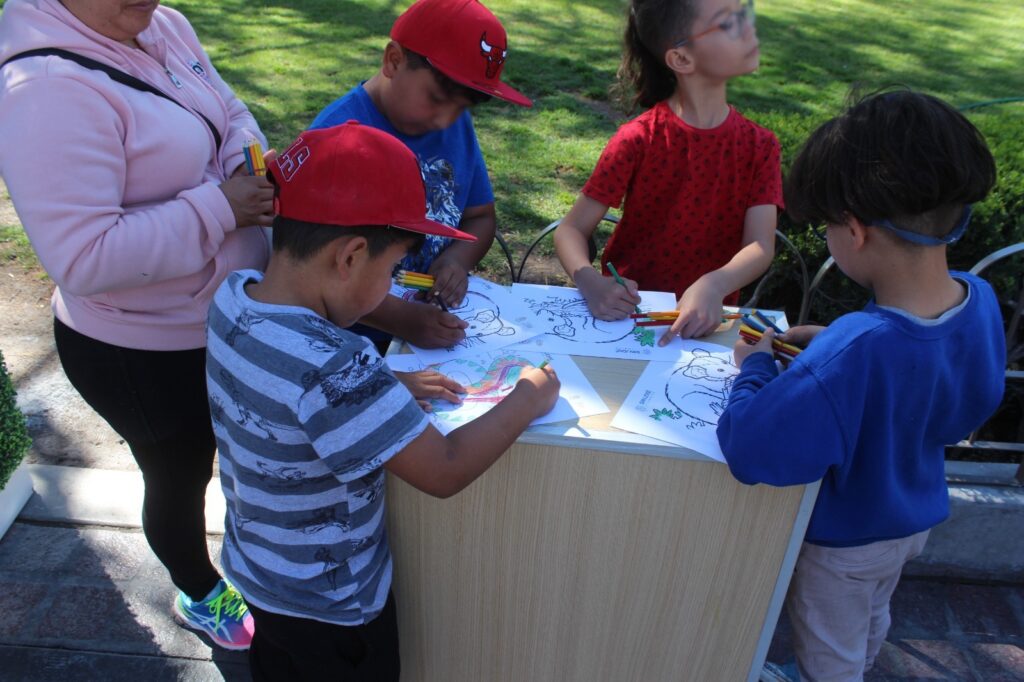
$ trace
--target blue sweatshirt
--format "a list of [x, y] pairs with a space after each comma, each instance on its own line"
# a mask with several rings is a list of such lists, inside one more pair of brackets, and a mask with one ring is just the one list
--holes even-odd
[[1005, 342], [1001, 316], [993, 291], [985, 281], [966, 273], [951, 273], [970, 288], [966, 303], [929, 325], [871, 303], [859, 312], [845, 315], [821, 332], [781, 375], [769, 353], [753, 353], [744, 362], [716, 431], [732, 475], [745, 484], [765, 483], [778, 486], [804, 484], [823, 479], [805, 538], [810, 543], [833, 546], [850, 546], [903, 537], [934, 527], [948, 516], [949, 504], [944, 472], [944, 446], [959, 441], [984, 422], [998, 406], [1004, 389]]

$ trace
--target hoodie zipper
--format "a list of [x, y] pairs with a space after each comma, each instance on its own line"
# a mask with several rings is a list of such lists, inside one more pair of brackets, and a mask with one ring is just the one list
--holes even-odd
[[166, 66], [164, 66], [165, 72], [172, 83], [177, 89], [182, 89], [183, 85], [176, 75]]

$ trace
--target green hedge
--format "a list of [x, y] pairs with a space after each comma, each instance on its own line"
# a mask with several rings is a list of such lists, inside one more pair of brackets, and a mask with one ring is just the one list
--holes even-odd
[[0, 490], [5, 487], [10, 477], [21, 462], [31, 443], [27, 431], [25, 419], [16, 404], [16, 394], [1, 353], [0, 354]]

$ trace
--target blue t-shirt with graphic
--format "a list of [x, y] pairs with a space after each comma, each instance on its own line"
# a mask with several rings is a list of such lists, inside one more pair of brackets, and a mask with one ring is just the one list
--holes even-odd
[[[452, 226], [458, 226], [465, 208], [494, 203], [493, 192], [468, 109], [448, 128], [415, 136], [400, 134], [376, 107], [364, 87], [360, 84], [322, 110], [310, 125], [311, 129], [326, 128], [353, 120], [391, 134], [407, 145], [417, 156], [426, 188], [428, 218]], [[402, 263], [403, 268], [417, 272], [426, 272], [435, 258], [452, 241], [447, 238], [428, 235], [424, 246], [419, 253], [408, 256]]]

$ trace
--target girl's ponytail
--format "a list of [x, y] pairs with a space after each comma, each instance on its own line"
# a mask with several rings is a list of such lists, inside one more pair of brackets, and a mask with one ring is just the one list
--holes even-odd
[[635, 110], [638, 106], [648, 108], [672, 95], [676, 86], [676, 77], [664, 62], [664, 55], [674, 42], [685, 38], [691, 28], [696, 12], [695, 2], [688, 0], [631, 0], [628, 12], [624, 41], [624, 54], [617, 74], [616, 93], [625, 102], [632, 94], [629, 110]]

